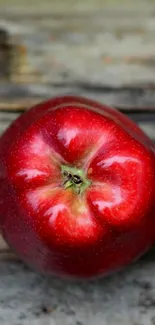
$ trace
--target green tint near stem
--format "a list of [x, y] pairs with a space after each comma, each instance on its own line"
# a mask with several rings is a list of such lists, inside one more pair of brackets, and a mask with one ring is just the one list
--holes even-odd
[[[90, 186], [91, 182], [92, 181], [88, 180], [83, 170], [78, 168], [65, 165], [62, 165], [61, 168], [61, 172], [64, 180], [63, 185], [65, 189], [72, 188], [77, 194], [81, 194]], [[76, 181], [78, 177], [79, 182], [77, 185]]]

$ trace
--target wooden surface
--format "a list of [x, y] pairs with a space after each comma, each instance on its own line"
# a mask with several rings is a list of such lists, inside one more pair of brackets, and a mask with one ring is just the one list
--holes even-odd
[[8, 64], [8, 60], [4, 54], [0, 60], [4, 73], [1, 72], [0, 101], [0, 110], [22, 110], [45, 98], [60, 94], [73, 93], [94, 98], [122, 109], [155, 109], [155, 43], [154, 39], [155, 31], [155, 1], [123, 1], [119, 0], [103, 1], [82, 0], [78, 1], [65, 0], [61, 1], [20, 1], [0, 0], [0, 28], [8, 32], [7, 46], [0, 46], [0, 52], [8, 53], [8, 47], [11, 52], [10, 69], [10, 76], [5, 71], [4, 66]]
[[[155, 129], [154, 125], [155, 117], [155, 0], [149, 0], [23, 0], [0, 0], [0, 135], [16, 117], [24, 110], [46, 98], [63, 94], [75, 94], [96, 99], [104, 103], [112, 105], [125, 112], [138, 122], [145, 132], [155, 141]], [[0, 324], [7, 325], [155, 325], [155, 251], [148, 252], [144, 258], [120, 273], [114, 275], [109, 278], [88, 283], [81, 283], [66, 281], [54, 278], [43, 277], [26, 268], [7, 247], [0, 236]]]

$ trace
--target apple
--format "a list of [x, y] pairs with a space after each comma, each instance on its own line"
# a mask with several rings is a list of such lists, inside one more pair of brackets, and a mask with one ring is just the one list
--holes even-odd
[[138, 126], [127, 117], [118, 111], [89, 99], [70, 96], [65, 96], [51, 99], [32, 108], [21, 116], [5, 131], [0, 140], [0, 173], [1, 177], [0, 196], [0, 228], [5, 240], [23, 261], [39, 272], [79, 278], [88, 278], [107, 275], [112, 272], [120, 269], [136, 259], [153, 245], [155, 234], [155, 162], [154, 145]]

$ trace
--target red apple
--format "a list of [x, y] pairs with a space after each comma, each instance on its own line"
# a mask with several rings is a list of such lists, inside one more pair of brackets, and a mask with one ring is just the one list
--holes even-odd
[[155, 206], [155, 172], [154, 149], [152, 142], [136, 125], [124, 115], [112, 108], [105, 106], [94, 101], [78, 97], [59, 97], [40, 104], [34, 107], [17, 119], [3, 135], [0, 141], [0, 173], [1, 177], [0, 198], [0, 207], [1, 215], [0, 222], [1, 230], [5, 239], [15, 252], [29, 265], [42, 272], [77, 277], [87, 277], [106, 275], [113, 271], [117, 270], [134, 260], [147, 250], [153, 243], [155, 224], [154, 216]]

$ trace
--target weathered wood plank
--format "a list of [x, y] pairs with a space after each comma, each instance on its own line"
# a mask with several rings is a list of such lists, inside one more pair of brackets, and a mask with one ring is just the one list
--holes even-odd
[[[25, 11], [24, 7], [17, 6], [13, 11], [11, 8], [6, 8], [0, 11], [0, 26], [8, 30], [11, 36], [11, 42], [16, 46], [16, 65], [18, 63], [11, 77], [12, 81], [18, 83], [26, 83], [34, 82], [42, 84], [80, 83], [84, 82], [91, 85], [98, 84], [103, 86], [120, 87], [125, 85], [130, 86], [138, 86], [150, 83], [155, 84], [155, 46], [154, 42], [155, 22], [155, 6], [154, 2], [150, 3], [142, 2], [137, 3], [122, 7], [105, 7], [100, 0], [99, 2], [90, 2], [93, 4], [84, 6], [85, 10], [80, 9], [76, 11], [74, 6], [67, 7], [63, 4], [52, 5], [44, 6], [44, 10], [35, 7], [35, 12], [32, 7]], [[82, 3], [80, 0], [79, 8], [83, 8]], [[95, 4], [96, 11], [93, 9]]]
[[82, 96], [94, 99], [111, 106], [115, 107], [120, 110], [124, 112], [134, 111], [138, 110], [148, 112], [155, 112], [155, 87], [136, 87], [138, 88], [130, 87], [103, 87], [100, 85], [95, 84], [91, 85], [87, 83], [80, 83], [75, 83], [69, 84], [65, 83], [61, 83], [61, 85], [47, 85], [31, 84], [25, 85], [5, 84], [1, 84], [0, 89], [0, 111], [23, 111], [27, 109], [35, 104], [47, 99], [55, 96], [66, 95], [75, 95]]
[[[35, 1], [30, 8], [29, 3], [15, 1], [16, 7], [7, 0], [6, 2], [0, 1], [0, 28], [9, 32], [8, 42], [12, 57], [9, 79], [5, 74], [8, 69], [3, 68], [9, 64], [5, 54], [9, 47], [0, 45], [0, 58], [1, 76], [4, 69], [3, 79], [0, 75], [0, 110], [23, 110], [46, 98], [61, 94], [77, 94], [94, 98], [123, 110], [128, 109], [134, 110], [139, 109], [155, 109], [155, 47], [154, 43], [155, 23], [155, 3], [143, 1], [133, 2], [119, 1], [113, 2], [93, 1], [77, 1], [71, 5], [70, 0], [54, 2], [46, 1], [42, 6], [42, 2], [36, 8]], [[8, 82], [4, 84], [6, 78]]]
[[94, 10], [106, 10], [106, 7], [112, 11], [118, 10], [121, 12], [125, 11], [129, 11], [142, 12], [147, 12], [151, 10], [155, 0], [136, 0], [136, 4], [134, 0], [127, 1], [129, 0], [91, 0], [61, 0], [54, 1], [48, 0], [41, 1], [43, 0], [0, 0], [1, 11], [3, 8], [7, 12], [17, 12], [17, 11], [21, 13], [26, 12], [34, 13], [35, 12], [52, 12], [63, 13], [67, 14], [71, 12], [77, 12], [81, 13], [86, 12], [94, 12]]

